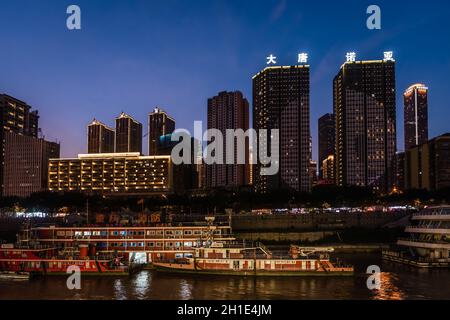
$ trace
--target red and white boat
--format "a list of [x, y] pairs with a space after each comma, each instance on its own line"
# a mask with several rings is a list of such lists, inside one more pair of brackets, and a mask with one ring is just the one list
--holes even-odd
[[214, 242], [209, 245], [195, 249], [191, 257], [182, 259], [154, 261], [153, 264], [156, 270], [166, 272], [218, 275], [255, 276], [352, 276], [354, 271], [353, 267], [347, 266], [339, 266], [331, 262], [329, 258], [328, 252], [332, 252], [333, 248], [303, 248], [295, 246], [291, 246], [290, 255], [276, 257], [263, 245], [259, 243], [255, 246], [245, 246], [245, 244], [234, 245]]

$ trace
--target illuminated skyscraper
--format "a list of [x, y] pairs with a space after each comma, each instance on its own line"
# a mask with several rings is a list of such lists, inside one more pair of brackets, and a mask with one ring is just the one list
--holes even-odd
[[164, 111], [160, 108], [156, 107], [153, 112], [148, 115], [148, 147], [149, 155], [161, 155], [157, 148], [159, 139], [163, 136], [172, 134], [175, 130], [175, 120], [171, 117]]
[[411, 148], [422, 144], [428, 142], [428, 88], [422, 84], [414, 84], [407, 89], [404, 94], [404, 129], [405, 151]]
[[95, 119], [88, 125], [88, 154], [103, 153], [113, 153], [115, 148], [115, 130], [107, 126], [99, 121]]
[[334, 111], [336, 119], [336, 150], [335, 154], [336, 182], [339, 185], [371, 186], [380, 191], [389, 191], [392, 177], [392, 166], [396, 151], [396, 125], [395, 60], [380, 60], [378, 61], [361, 61], [347, 62], [343, 65], [334, 80]]
[[[208, 129], [217, 129], [226, 137], [226, 130], [230, 129], [234, 130], [241, 129], [245, 132], [249, 129], [249, 104], [240, 91], [234, 92], [220, 92], [218, 95], [208, 99]], [[234, 155], [233, 153], [234, 164], [226, 164], [226, 158], [227, 142], [224, 137], [223, 143], [224, 157], [223, 164], [209, 164], [205, 165], [206, 171], [206, 184], [207, 188], [229, 187], [238, 187], [250, 184], [250, 178], [249, 147], [248, 140], [245, 144], [245, 150], [238, 150], [236, 140], [234, 146]], [[238, 157], [237, 152], [244, 152], [245, 164], [237, 164]]]
[[[253, 176], [254, 185], [257, 192], [264, 193], [281, 189], [290, 189], [296, 191], [307, 192], [311, 190], [310, 177], [310, 80], [310, 65], [298, 65], [296, 66], [279, 66], [266, 68], [253, 77], [253, 128], [258, 131], [264, 129], [278, 129], [280, 137], [279, 146], [279, 172], [274, 175], [261, 175], [261, 166], [260, 162], [254, 167]], [[270, 140], [267, 149], [271, 149]]]
[[39, 130], [38, 126], [39, 116], [37, 111], [31, 111], [31, 107], [26, 103], [20, 100], [5, 94], [0, 94], [0, 196], [9, 196], [26, 197], [35, 192], [41, 192], [46, 189], [47, 179], [48, 159], [51, 157], [59, 157], [59, 144], [46, 141], [38, 137]]
[[330, 114], [328, 113], [319, 118], [318, 124], [318, 128], [319, 135], [318, 139], [319, 147], [319, 177], [324, 180], [323, 168], [323, 164], [330, 156], [334, 156], [335, 142], [335, 121], [334, 114]]
[[130, 116], [122, 112], [118, 118], [116, 118], [116, 136], [115, 141], [116, 145], [115, 152], [119, 153], [123, 153], [138, 152], [142, 155], [142, 124], [135, 120]]

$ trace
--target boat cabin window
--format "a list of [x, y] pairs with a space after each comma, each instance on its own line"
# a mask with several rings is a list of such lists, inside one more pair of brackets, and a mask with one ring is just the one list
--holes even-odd
[[147, 245], [150, 247], [154, 247], [154, 242], [149, 242]]
[[75, 236], [82, 236], [83, 233], [80, 231], [75, 231]]
[[184, 235], [192, 235], [192, 231], [190, 230], [185, 230], [184, 233]]
[[147, 235], [155, 235], [155, 231], [153, 230], [151, 231], [147, 231]]

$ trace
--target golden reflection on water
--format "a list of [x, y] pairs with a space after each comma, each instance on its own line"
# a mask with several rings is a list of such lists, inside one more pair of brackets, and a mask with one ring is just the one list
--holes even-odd
[[179, 295], [179, 299], [182, 300], [189, 300], [193, 299], [193, 295], [192, 292], [193, 286], [185, 280], [183, 280], [180, 282]]
[[403, 300], [406, 298], [405, 293], [394, 284], [399, 281], [397, 276], [390, 273], [381, 273], [380, 278], [381, 276], [381, 286], [380, 290], [375, 290], [373, 291], [375, 295], [372, 299], [379, 300]]

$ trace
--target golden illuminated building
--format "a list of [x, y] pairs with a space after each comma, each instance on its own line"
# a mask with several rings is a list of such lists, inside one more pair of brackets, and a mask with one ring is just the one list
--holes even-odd
[[49, 180], [48, 187], [51, 192], [64, 192], [73, 191], [87, 193], [112, 194], [163, 194], [172, 192], [172, 166], [170, 156], [142, 156], [137, 152], [135, 153], [86, 154], [77, 156], [79, 158], [67, 159], [50, 159], [49, 164]]
[[334, 181], [334, 155], [329, 155], [322, 163], [322, 175], [324, 180], [330, 181]]

